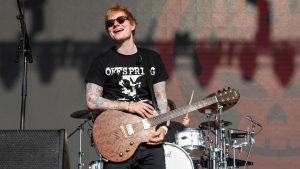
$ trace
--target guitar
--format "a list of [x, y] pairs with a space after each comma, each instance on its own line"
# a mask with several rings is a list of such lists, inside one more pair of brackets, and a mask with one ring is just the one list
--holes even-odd
[[103, 112], [98, 116], [94, 122], [93, 127], [93, 136], [96, 147], [103, 157], [110, 161], [115, 162], [122, 162], [128, 160], [134, 153], [139, 145], [140, 144], [148, 141], [152, 134], [155, 130], [157, 125], [161, 123], [174, 118], [195, 110], [218, 103], [224, 107], [228, 106], [232, 106], [238, 102], [240, 96], [238, 92], [234, 89], [227, 88], [229, 89], [223, 89], [223, 91], [219, 91], [210, 97], [198, 102], [193, 103], [193, 104], [176, 109], [167, 113], [158, 115], [150, 118], [145, 119], [139, 116], [129, 113], [116, 110], [107, 110]]

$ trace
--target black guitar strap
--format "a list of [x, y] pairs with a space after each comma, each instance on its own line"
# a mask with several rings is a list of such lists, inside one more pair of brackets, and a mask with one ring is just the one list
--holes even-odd
[[155, 96], [154, 91], [152, 78], [151, 78], [149, 70], [150, 70], [149, 60], [148, 56], [145, 56], [143, 52], [143, 49], [139, 48], [138, 49], [140, 59], [139, 61], [142, 66], [143, 66], [145, 70], [147, 86], [148, 86], [151, 96], [152, 100], [153, 103], [152, 103], [156, 111], [159, 113], [159, 110]]

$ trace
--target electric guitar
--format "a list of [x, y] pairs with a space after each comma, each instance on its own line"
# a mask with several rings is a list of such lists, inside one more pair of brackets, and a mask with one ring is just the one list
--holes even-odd
[[139, 144], [148, 142], [149, 138], [151, 138], [151, 134], [156, 130], [156, 126], [166, 121], [185, 114], [192, 111], [196, 110], [218, 103], [224, 107], [228, 106], [232, 106], [238, 102], [240, 96], [238, 92], [234, 89], [228, 88], [211, 95], [207, 98], [201, 101], [193, 103], [193, 104], [176, 109], [167, 113], [162, 114], [149, 118], [145, 119], [141, 117], [134, 114], [129, 113], [116, 110], [107, 110], [99, 114], [99, 115], [94, 122], [93, 127], [93, 138], [97, 149], [101, 154], [105, 158], [110, 161], [117, 162], [122, 162], [128, 160], [134, 153], [139, 145]]

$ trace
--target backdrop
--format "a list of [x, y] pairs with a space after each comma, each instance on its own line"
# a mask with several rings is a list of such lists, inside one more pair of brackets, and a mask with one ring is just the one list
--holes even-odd
[[[161, 54], [170, 77], [167, 84], [168, 97], [176, 102], [178, 107], [188, 105], [193, 90], [194, 94], [193, 101], [199, 101], [211, 93], [229, 86], [239, 91], [242, 96], [236, 105], [223, 113], [222, 117], [233, 124], [227, 127], [246, 131], [252, 125], [245, 117], [250, 116], [262, 125], [263, 129], [255, 138], [255, 143], [249, 159], [255, 164], [248, 168], [299, 168], [300, 162], [300, 126], [298, 122], [300, 118], [298, 106], [300, 99], [300, 0], [175, 0], [164, 1], [160, 0], [153, 1], [145, 0], [117, 1], [91, 0], [87, 1], [75, 0], [24, 0], [26, 22], [33, 54], [33, 63], [28, 63], [28, 91], [26, 108], [25, 129], [66, 129], [68, 135], [84, 122], [84, 119], [74, 119], [69, 116], [74, 112], [86, 109], [85, 98], [85, 87], [84, 78], [92, 59], [112, 45], [104, 29], [104, 15], [106, 10], [117, 2], [129, 8], [137, 18], [138, 24], [135, 38], [138, 45], [156, 50]], [[17, 55], [17, 48], [19, 40], [20, 26], [19, 22], [16, 18], [18, 10], [16, 1], [2, 1], [0, 8], [0, 116], [0, 129], [19, 129], [21, 112], [21, 91], [23, 71], [23, 58]], [[82, 145], [84, 153], [83, 160], [87, 169], [90, 162], [98, 159], [94, 149], [90, 143], [91, 123], [84, 125]], [[77, 168], [79, 145], [79, 131], [68, 139], [69, 154], [72, 168]], [[203, 113], [196, 111], [190, 113], [191, 121], [191, 127], [197, 127], [200, 123], [208, 120]], [[244, 160], [249, 148], [249, 143], [236, 158]], [[181, 121], [183, 117], [179, 117], [174, 120]], [[256, 132], [260, 127], [255, 127]]]

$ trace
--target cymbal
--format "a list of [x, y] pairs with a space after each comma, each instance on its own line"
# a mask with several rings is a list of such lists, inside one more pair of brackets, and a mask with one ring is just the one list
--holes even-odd
[[87, 109], [83, 109], [83, 110], [76, 111], [71, 114], [70, 116], [74, 118], [81, 119], [88, 119], [92, 113], [91, 111]]
[[[200, 125], [200, 127], [204, 127], [206, 129], [209, 127], [214, 128], [215, 128], [215, 129], [220, 127], [220, 122], [218, 121], [205, 121], [207, 122], [202, 122]], [[224, 125], [224, 127], [231, 125], [232, 123], [228, 121], [223, 121]]]

